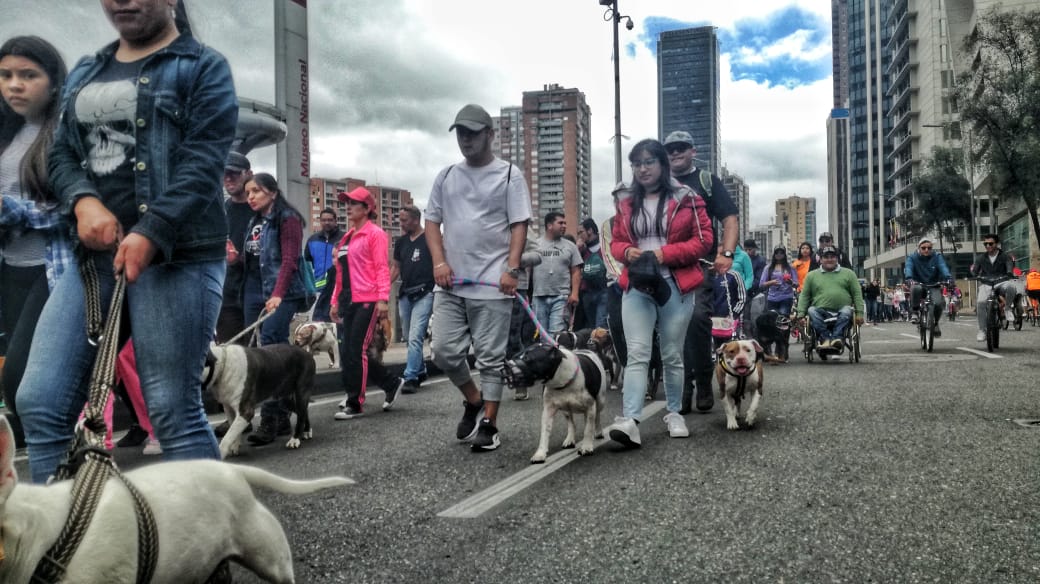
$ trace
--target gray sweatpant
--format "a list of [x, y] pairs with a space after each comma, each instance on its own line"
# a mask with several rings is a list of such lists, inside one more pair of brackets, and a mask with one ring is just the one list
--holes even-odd
[[484, 401], [501, 401], [504, 382], [501, 369], [506, 356], [513, 300], [509, 298], [497, 299], [473, 299], [463, 298], [446, 291], [436, 291], [434, 298], [431, 348], [435, 364], [444, 371], [455, 386], [461, 386], [473, 378], [466, 358], [472, 343], [476, 359], [475, 365], [480, 374], [480, 387]]

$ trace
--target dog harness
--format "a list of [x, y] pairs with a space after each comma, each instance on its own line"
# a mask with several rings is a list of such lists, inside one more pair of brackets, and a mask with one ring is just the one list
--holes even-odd
[[758, 367], [759, 362], [763, 361], [764, 358], [761, 353], [757, 353], [755, 359], [746, 374], [742, 375], [731, 369], [728, 364], [724, 359], [719, 361], [721, 368], [729, 375], [737, 379], [737, 389], [735, 397], [738, 401], [742, 398], [746, 389], [747, 379], [755, 372]]

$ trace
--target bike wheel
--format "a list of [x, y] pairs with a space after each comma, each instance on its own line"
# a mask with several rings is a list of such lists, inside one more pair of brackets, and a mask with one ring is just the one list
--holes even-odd
[[988, 352], [993, 352], [998, 342], [996, 338], [999, 333], [999, 315], [996, 310], [992, 309], [989, 312], [989, 317], [986, 330], [986, 343]]
[[925, 344], [924, 349], [928, 352], [932, 352], [934, 343], [934, 331], [936, 324], [934, 315], [930, 307], [926, 311], [927, 313], [924, 318], [925, 325], [922, 338]]

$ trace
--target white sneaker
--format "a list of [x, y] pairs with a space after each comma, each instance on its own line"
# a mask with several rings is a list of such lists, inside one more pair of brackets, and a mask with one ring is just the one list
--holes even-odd
[[985, 342], [986, 338], [986, 335], [984, 331], [978, 331], [976, 337], [976, 341], [979, 342]]
[[162, 449], [158, 440], [153, 438], [149, 438], [143, 450], [143, 455], [158, 455], [162, 453]]
[[675, 412], [671, 412], [664, 416], [664, 420], [667, 426], [670, 438], [684, 438], [689, 436], [689, 432], [686, 425], [683, 417], [679, 414]]
[[637, 424], [633, 419], [622, 417], [615, 417], [615, 423], [608, 427], [608, 436], [614, 441], [631, 448], [640, 447], [641, 441]]

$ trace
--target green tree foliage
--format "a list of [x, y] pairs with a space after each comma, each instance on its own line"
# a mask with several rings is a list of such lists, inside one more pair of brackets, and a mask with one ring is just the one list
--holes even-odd
[[911, 187], [917, 203], [898, 220], [906, 226], [908, 234], [912, 236], [920, 236], [930, 232], [939, 234], [939, 249], [944, 249], [944, 238], [955, 250], [956, 246], [956, 227], [958, 223], [969, 224], [971, 219], [971, 184], [963, 175], [963, 159], [961, 150], [942, 147], [935, 147], [923, 173], [912, 180]]
[[995, 195], [1002, 198], [1021, 199], [1027, 207], [1036, 237], [1040, 240], [1040, 221], [1036, 212], [1040, 198], [1040, 10], [1001, 11], [999, 6], [980, 17], [974, 31], [965, 40], [964, 49], [971, 61], [971, 70], [959, 76], [955, 94], [961, 119], [970, 128], [969, 141], [973, 163], [980, 163], [989, 174]]

